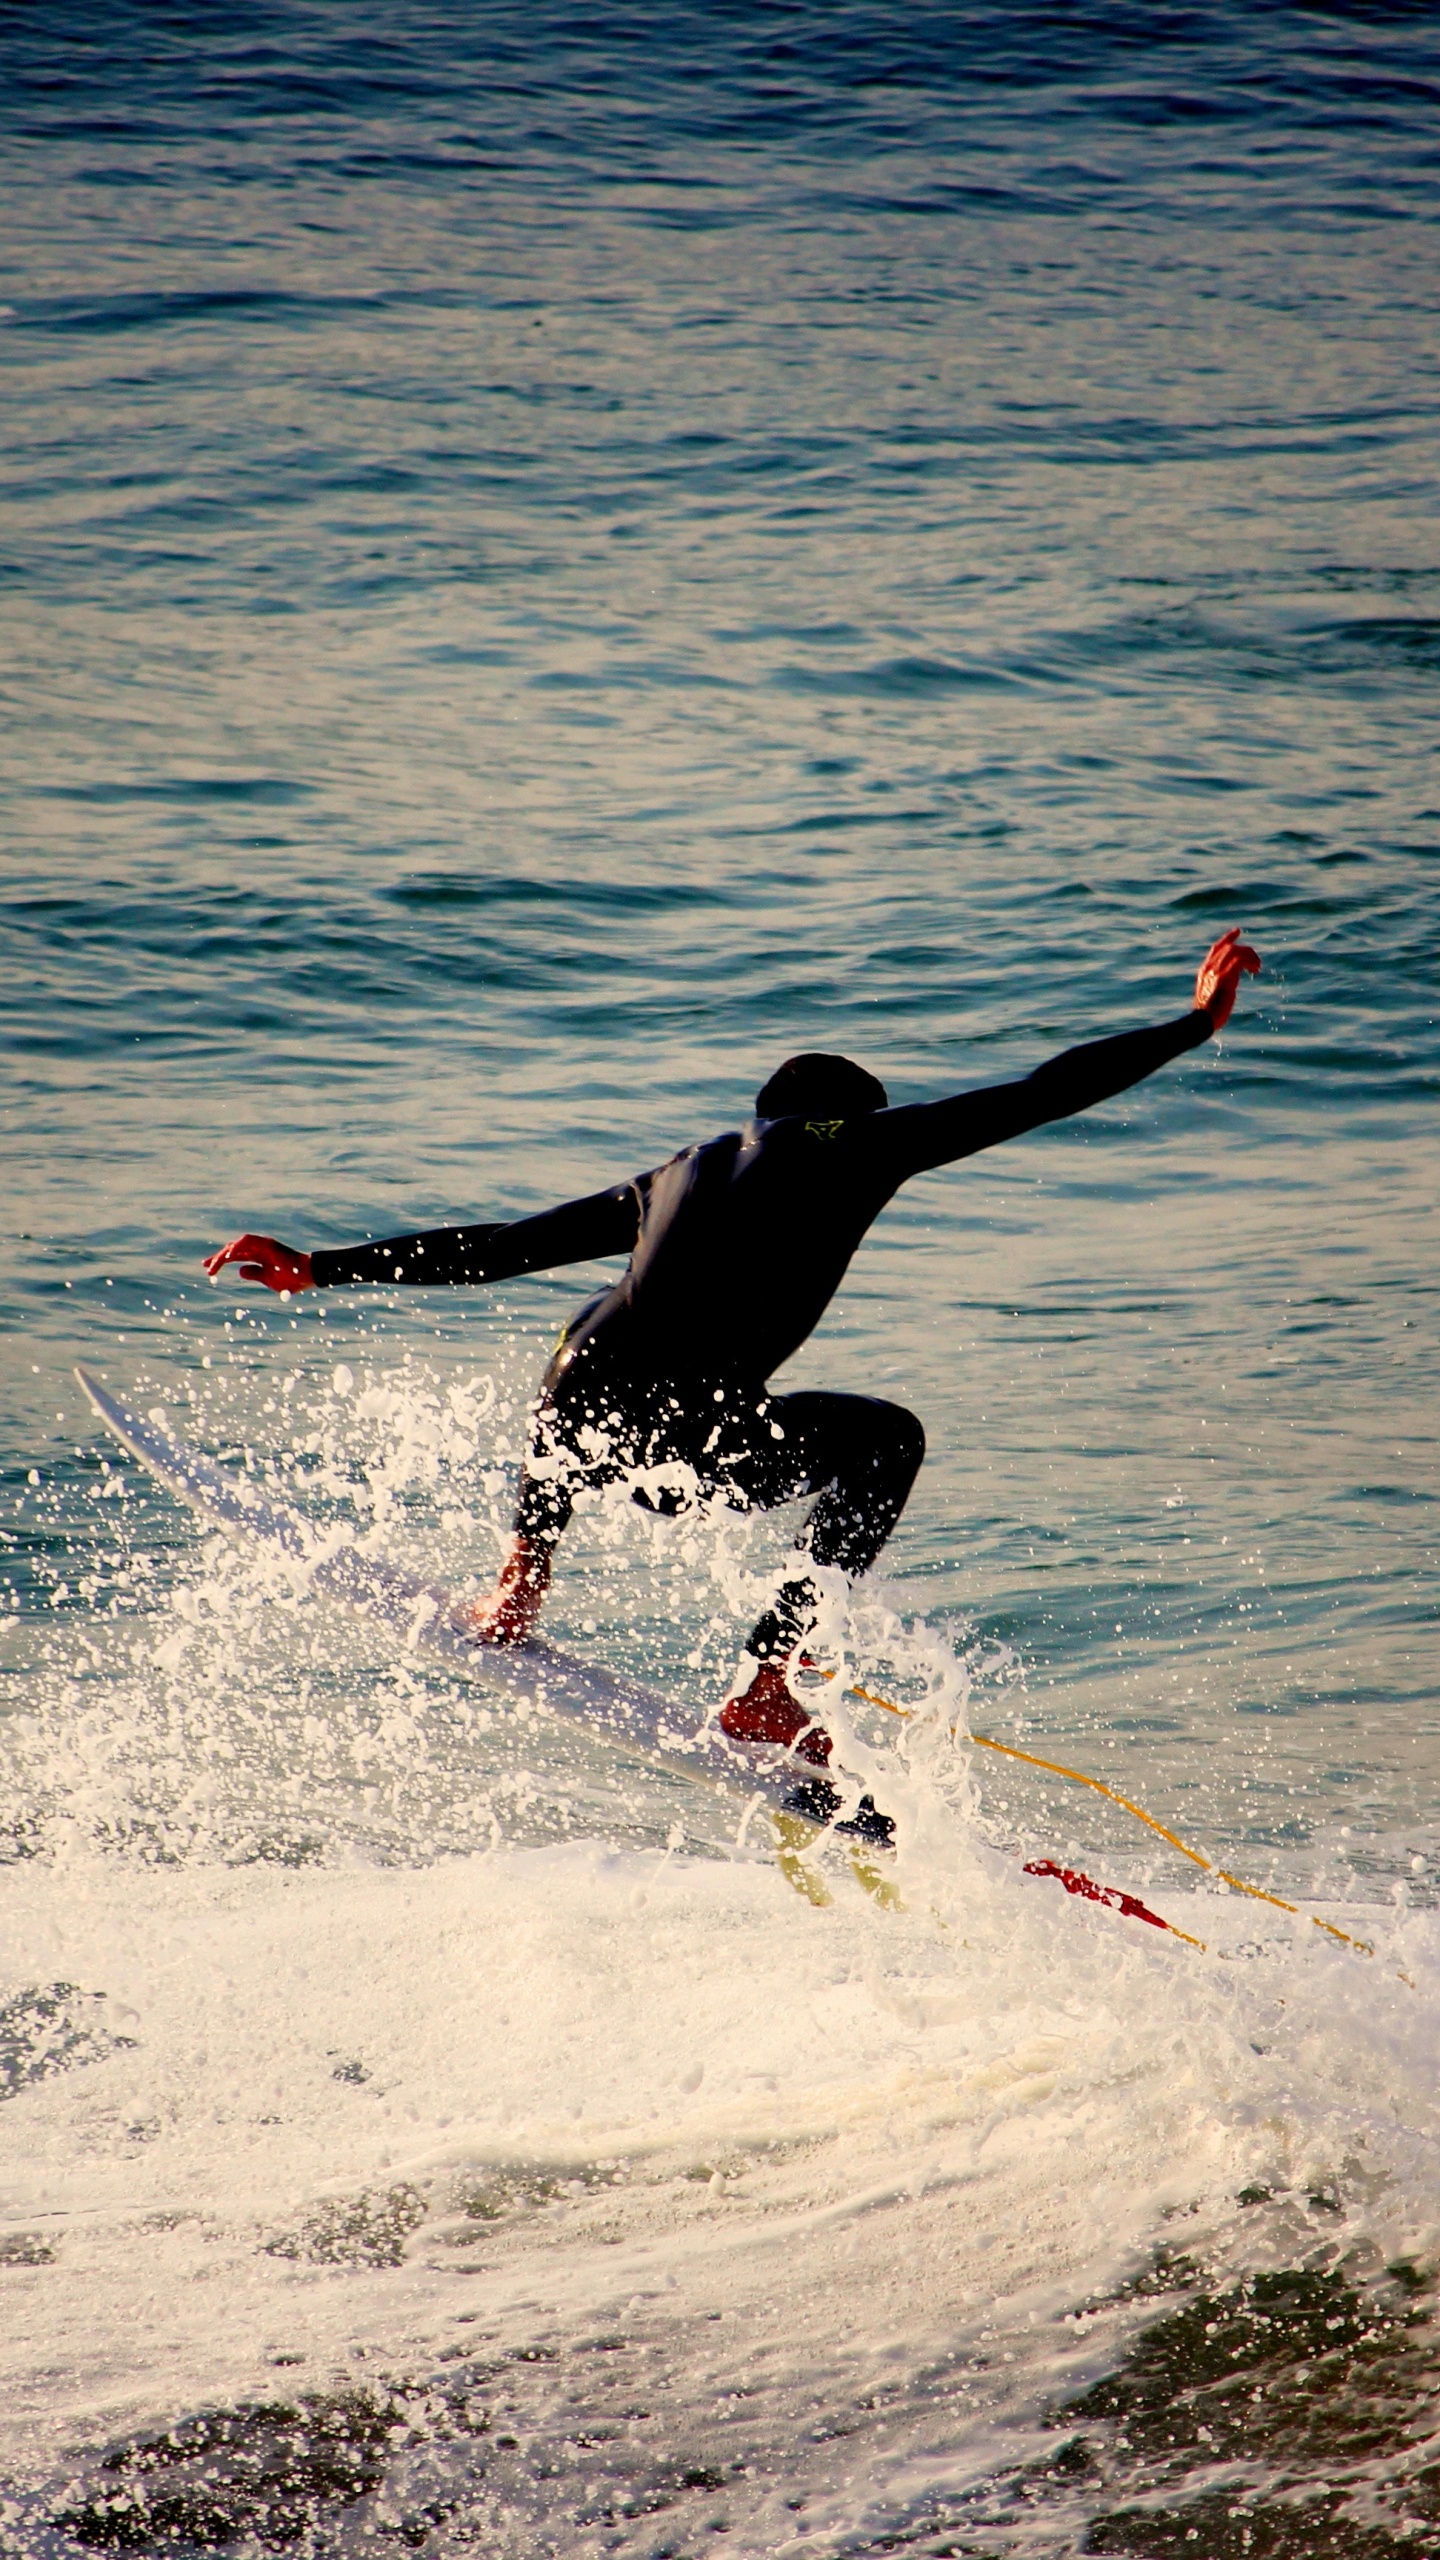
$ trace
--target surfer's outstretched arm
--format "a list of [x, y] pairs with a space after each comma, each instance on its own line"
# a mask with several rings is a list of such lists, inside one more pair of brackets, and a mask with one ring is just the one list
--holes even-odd
[[205, 1268], [213, 1279], [226, 1264], [238, 1265], [241, 1275], [284, 1295], [311, 1288], [371, 1283], [426, 1286], [483, 1284], [572, 1263], [631, 1253], [638, 1237], [640, 1203], [634, 1184], [624, 1184], [524, 1220], [418, 1232], [333, 1251], [299, 1252], [269, 1238], [246, 1233], [206, 1259]]
[[1241, 974], [1259, 974], [1259, 958], [1233, 928], [1211, 947], [1197, 974], [1194, 1008], [1174, 1021], [1077, 1046], [1052, 1059], [1021, 1081], [965, 1093], [937, 1102], [887, 1111], [857, 1124], [857, 1134], [885, 1154], [898, 1179], [963, 1158], [1052, 1121], [1074, 1115], [1133, 1086], [1168, 1061], [1208, 1040], [1229, 1019]]

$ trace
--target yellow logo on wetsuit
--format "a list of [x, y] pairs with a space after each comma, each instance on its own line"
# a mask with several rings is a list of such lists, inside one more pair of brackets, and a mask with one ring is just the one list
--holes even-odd
[[822, 1140], [832, 1140], [837, 1137], [845, 1124], [841, 1118], [831, 1120], [808, 1120], [803, 1124], [805, 1133]]

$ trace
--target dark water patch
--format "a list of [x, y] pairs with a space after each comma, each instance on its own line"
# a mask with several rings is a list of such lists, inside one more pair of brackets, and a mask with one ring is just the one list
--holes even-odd
[[430, 663], [444, 665], [508, 665], [516, 663], [519, 653], [516, 649], [498, 643], [493, 645], [449, 643], [438, 643], [426, 646], [419, 654]]
[[218, 2549], [241, 2540], [267, 2550], [287, 2550], [306, 2543], [336, 2514], [379, 2489], [392, 2437], [406, 2420], [402, 2405], [375, 2392], [351, 2391], [202, 2412], [157, 2435], [139, 2437], [115, 2447], [104, 2457], [87, 2497], [55, 2514], [54, 2525], [83, 2548], [144, 2553]]
[[387, 308], [387, 297], [318, 296], [275, 287], [218, 287], [114, 295], [98, 302], [73, 299], [34, 299], [16, 306], [13, 325], [72, 335], [115, 335], [171, 328], [213, 320], [227, 327], [258, 321], [280, 320], [307, 329], [320, 320]]
[[863, 830], [933, 825], [945, 814], [936, 806], [888, 807], [877, 810], [830, 810], [798, 817], [786, 823], [778, 832], [800, 836], [825, 833], [848, 834]]
[[56, 2241], [48, 2235], [36, 2232], [11, 2232], [0, 2233], [0, 2267], [36, 2267], [55, 2263], [59, 2253]]
[[276, 1832], [266, 1832], [232, 1851], [226, 1862], [237, 1866], [274, 1865], [291, 1871], [324, 1864], [326, 1851], [324, 1842], [311, 1833], [287, 1834]]
[[1307, 898], [1290, 881], [1252, 878], [1240, 883], [1226, 880], [1194, 886], [1170, 895], [1166, 903], [1173, 911], [1211, 916], [1223, 912], [1281, 915], [1296, 913], [1349, 917], [1360, 902], [1359, 897]]
[[[1203, 2292], [1142, 2334], [1119, 2369], [1067, 2404], [1055, 2421], [1066, 2426], [1111, 2418], [1121, 2421], [1129, 2450], [1183, 2468], [1185, 2456], [1229, 2461], [1255, 2454], [1334, 2461], [1359, 2459], [1402, 2439], [1440, 2388], [1440, 2346], [1430, 2304], [1434, 2280], [1409, 2265], [1397, 2277], [1363, 2292], [1340, 2271], [1299, 2267], [1258, 2274], [1217, 2294]], [[1321, 2199], [1330, 2211], [1342, 2210], [1334, 2196]]]
[[[731, 627], [715, 626], [708, 635], [719, 646], [756, 647], [775, 640], [795, 645], [853, 647], [863, 636], [854, 623], [844, 619], [833, 623], [798, 624], [779, 620], [764, 620]], [[857, 759], [844, 757], [836, 758], [822, 757], [810, 760], [809, 770], [821, 774], [849, 773], [857, 769]]]
[[[1121, 618], [1077, 633], [1054, 635], [1043, 658], [1057, 669], [1104, 671], [1116, 681], [1144, 674], [1169, 681], [1193, 677], [1223, 685], [1309, 690], [1320, 684], [1367, 685], [1382, 678], [1427, 677], [1440, 667], [1440, 624], [1428, 616], [1360, 616], [1286, 622], [1277, 617], [1264, 628], [1247, 628], [1187, 606]], [[1150, 460], [1160, 459], [1151, 441]]]
[[[654, 2383], [627, 2337], [584, 2341], [569, 2358], [542, 2342], [477, 2359], [453, 2348], [425, 2383], [395, 2377], [379, 2389], [317, 2393], [200, 2412], [169, 2429], [119, 2443], [82, 2475], [82, 2494], [52, 2516], [52, 2523], [81, 2547], [150, 2553], [243, 2546], [265, 2550], [333, 2550], [341, 2518], [364, 2498], [377, 2500], [361, 2530], [392, 2548], [445, 2547], [451, 2535], [486, 2549], [507, 2545], [506, 2518], [526, 2509], [537, 2479], [577, 2534], [610, 2533], [715, 2495], [747, 2471], [700, 2446], [666, 2455], [646, 2440], [647, 2407], [615, 2407], [615, 2394]], [[696, 2528], [728, 2521], [704, 2510]], [[556, 2408], [557, 2389], [566, 2392], [563, 2418]], [[677, 2550], [673, 2539], [650, 2549]]]
[[1297, 636], [1302, 646], [1313, 652], [1310, 664], [1337, 665], [1377, 658], [1383, 663], [1424, 672], [1440, 672], [1440, 618], [1417, 615], [1350, 617], [1305, 625]]
[[[628, 2173], [623, 2161], [581, 2163], [576, 2169], [557, 2170], [523, 2162], [495, 2168], [483, 2177], [462, 2180], [454, 2201], [464, 2224], [488, 2224], [540, 2211], [565, 2198], [625, 2183]], [[471, 2246], [475, 2235], [462, 2227], [449, 2235], [454, 2246]], [[703, 2174], [706, 2179], [712, 2174], [708, 2164]]]
[[1421, 2519], [1409, 2515], [1395, 2532], [1346, 2519], [1340, 2512], [1342, 2492], [1328, 2490], [1262, 2503], [1227, 2489], [1202, 2494], [1184, 2504], [1139, 2507], [1097, 2517], [1088, 2528], [1082, 2548], [1087, 2553], [1123, 2552], [1140, 2555], [1140, 2560], [1167, 2560], [1170, 2553], [1185, 2555], [1185, 2560], [1400, 2560], [1428, 2546], [1415, 2537]]
[[736, 894], [722, 881], [703, 882], [588, 879], [579, 876], [550, 880], [518, 874], [475, 874], [449, 871], [411, 875], [382, 889], [378, 894], [392, 903], [422, 910], [433, 907], [450, 908], [528, 907], [575, 909], [603, 916], [679, 911], [736, 904]]
[[766, 680], [773, 690], [847, 697], [905, 700], [976, 691], [1011, 691], [1020, 689], [1023, 679], [1011, 668], [909, 656], [875, 662], [866, 668], [826, 669], [793, 665], [774, 670]]
[[871, 186], [816, 183], [806, 192], [815, 211], [864, 218], [886, 215], [934, 220], [969, 215], [1043, 219], [1073, 214], [1088, 197], [1124, 194], [1123, 183], [1096, 171], [1086, 171], [1080, 187], [1015, 178], [1010, 181], [954, 178], [920, 187], [885, 184], [878, 179]]
[[72, 1983], [58, 1982], [45, 1987], [33, 1987], [14, 1994], [0, 2006], [0, 2100], [16, 2097], [23, 2089], [63, 2071], [102, 2062], [118, 2051], [135, 2049], [136, 2039], [110, 2029], [103, 1993], [86, 1994]]
[[679, 662], [664, 664], [652, 661], [637, 663], [615, 660], [593, 671], [555, 669], [538, 672], [527, 679], [532, 690], [549, 693], [599, 695], [628, 688], [677, 687], [688, 691], [731, 690], [739, 683], [737, 677], [717, 674]]
[[120, 780], [80, 784], [47, 784], [34, 786], [36, 796], [99, 805], [120, 805], [128, 802], [235, 803], [244, 806], [291, 805], [313, 796], [317, 786], [290, 778], [271, 776], [230, 777], [220, 776], [186, 777], [174, 776], [141, 782]]
[[410, 2236], [425, 2220], [428, 2208], [418, 2188], [401, 2181], [379, 2196], [365, 2193], [351, 2199], [328, 2202], [307, 2215], [298, 2230], [276, 2236], [265, 2243], [268, 2255], [318, 2264], [384, 2268], [402, 2265]]
[[[1114, 2307], [1181, 2290], [1190, 2298], [1142, 2330], [1113, 2372], [1054, 2410], [1045, 2424], [1065, 2440], [1053, 2452], [993, 2476], [952, 2501], [936, 2495], [866, 2547], [932, 2555], [991, 2554], [991, 2535], [1041, 2534], [1044, 2549], [1132, 2553], [1154, 2560], [1172, 2552], [1213, 2560], [1388, 2560], [1433, 2547], [1429, 2536], [1440, 2517], [1440, 2462], [1435, 2459], [1440, 2369], [1432, 2271], [1403, 2261], [1363, 2279], [1332, 2266], [1296, 2265], [1204, 2291], [1204, 2270], [1182, 2254], [1161, 2253], [1151, 2273], [1108, 2299]], [[1316, 2217], [1344, 2211], [1333, 2192], [1304, 2199]], [[1252, 2208], [1272, 2204], [1273, 2189], [1256, 2183], [1239, 2200]]]
[[[1202, 2560], [1226, 2560], [1245, 2551], [1357, 2560], [1426, 2547], [1416, 2538], [1440, 2519], [1440, 2465], [1426, 2458], [1440, 2414], [1440, 2354], [1432, 2272], [1403, 2261], [1363, 2286], [1342, 2270], [1299, 2266], [1255, 2275], [1220, 2292], [1203, 2292], [1143, 2333], [1119, 2368], [1055, 2414], [1056, 2427], [1110, 2425], [1103, 2443], [1105, 2487], [1111, 2499], [1122, 2482], [1144, 2494], [1144, 2505], [1111, 2505], [1089, 2519], [1083, 2548], [1092, 2552], [1194, 2550]], [[1335, 2195], [1313, 2197], [1312, 2210], [1344, 2211]], [[1209, 2486], [1204, 2474], [1224, 2468], [1224, 2485]]]

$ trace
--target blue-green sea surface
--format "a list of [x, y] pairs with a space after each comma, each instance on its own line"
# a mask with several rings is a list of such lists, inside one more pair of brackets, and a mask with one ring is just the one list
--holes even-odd
[[[5, 1220], [0, 1278], [0, 2293], [0, 2544], [26, 2554], [270, 2541], [523, 2555], [940, 2552], [1198, 2551], [1384, 2560], [1435, 2532], [1437, 1761], [1435, 1007], [1440, 885], [1435, 237], [1440, 50], [1431, 12], [1402, 6], [560, 5], [167, 4], [10, 11], [0, 32]], [[1021, 1074], [1068, 1044], [1183, 1012], [1206, 944], [1236, 923], [1264, 956], [1223, 1036], [1112, 1104], [906, 1188], [781, 1383], [897, 1397], [925, 1421], [926, 1469], [844, 1639], [856, 1679], [923, 1712], [855, 1725], [900, 1814], [897, 1912], [820, 1854], [822, 1906], [793, 1893], [740, 1808], [589, 1748], [316, 1600], [182, 1512], [98, 1432], [72, 1364], [406, 1569], [479, 1591], [503, 1548], [530, 1390], [565, 1315], [614, 1265], [466, 1292], [337, 1291], [282, 1305], [200, 1264], [241, 1227], [309, 1246], [532, 1211], [623, 1178], [741, 1119], [785, 1054], [843, 1049], [907, 1101]], [[794, 1519], [665, 1524], [615, 1502], [578, 1518], [549, 1611], [555, 1635], [700, 1709], [717, 1701]], [[967, 1744], [967, 1729], [1099, 1779], [1213, 1864], [1207, 1871], [1101, 1793]], [[1130, 1890], [1198, 1947], [1022, 1870], [1040, 1859]]]

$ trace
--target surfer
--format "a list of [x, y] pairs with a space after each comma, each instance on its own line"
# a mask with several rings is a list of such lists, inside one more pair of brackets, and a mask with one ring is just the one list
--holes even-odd
[[765, 1510], [800, 1494], [815, 1498], [772, 1602], [750, 1635], [719, 1723], [732, 1740], [777, 1745], [820, 1767], [830, 1761], [831, 1739], [796, 1696], [790, 1678], [821, 1610], [815, 1568], [853, 1580], [872, 1565], [899, 1518], [925, 1452], [923, 1427], [905, 1408], [869, 1397], [820, 1392], [772, 1393], [768, 1382], [818, 1324], [864, 1234], [904, 1181], [1115, 1096], [1210, 1037], [1229, 1020], [1242, 974], [1258, 974], [1260, 959], [1233, 927], [1212, 946], [1198, 972], [1193, 1007], [1174, 1021], [1071, 1048], [1019, 1081], [892, 1109], [881, 1082], [847, 1058], [810, 1052], [785, 1061], [762, 1088], [747, 1126], [686, 1148], [654, 1171], [520, 1222], [439, 1229], [310, 1254], [247, 1232], [206, 1259], [212, 1279], [227, 1265], [284, 1296], [318, 1286], [483, 1284], [575, 1262], [628, 1255], [627, 1271], [569, 1321], [541, 1382], [510, 1544], [493, 1593], [466, 1613], [466, 1626], [479, 1644], [521, 1645], [533, 1634], [577, 1492], [627, 1479], [638, 1503], [671, 1514], [705, 1499]]

